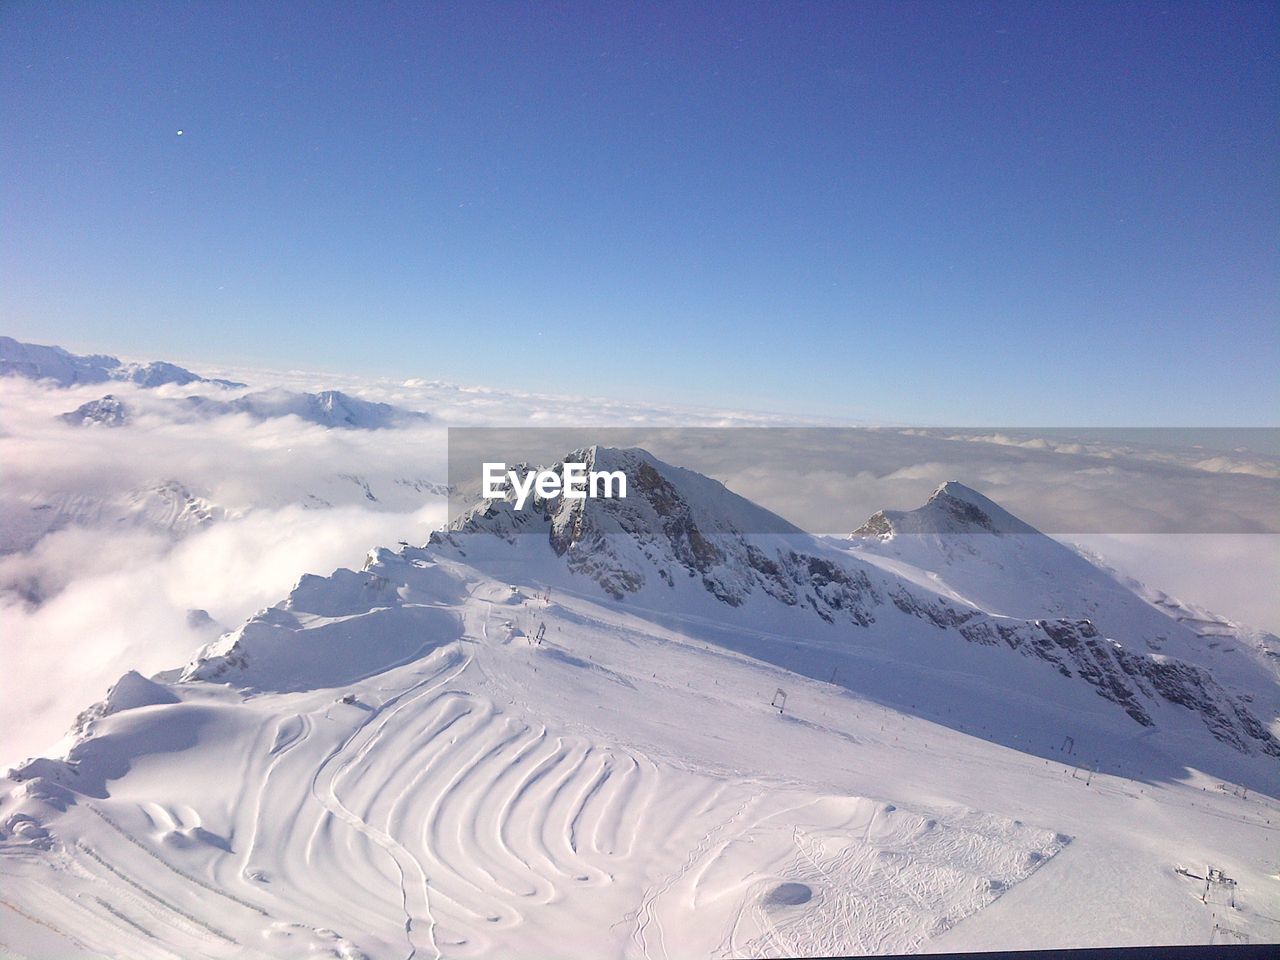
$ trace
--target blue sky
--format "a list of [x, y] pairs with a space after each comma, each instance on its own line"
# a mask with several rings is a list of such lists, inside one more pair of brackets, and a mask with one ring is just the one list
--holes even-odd
[[26, 3], [0, 5], [0, 331], [24, 339], [129, 355], [391, 375], [863, 419], [937, 423], [1204, 425], [1274, 425], [1280, 404], [1280, 76], [1280, 17], [1274, 4], [891, 3], [646, 5]]

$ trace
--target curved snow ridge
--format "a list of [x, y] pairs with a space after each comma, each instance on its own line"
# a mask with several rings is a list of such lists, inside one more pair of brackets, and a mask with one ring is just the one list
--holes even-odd
[[[425, 604], [401, 604], [393, 586], [375, 576], [339, 571], [331, 580], [338, 585], [345, 574], [368, 586], [363, 612], [327, 617], [295, 613], [285, 603], [264, 611], [236, 630], [204, 648], [184, 669], [181, 680], [224, 682], [255, 691], [278, 692], [330, 689], [349, 684], [416, 659], [458, 639], [462, 633], [462, 617], [457, 611]], [[370, 602], [384, 602], [388, 605], [369, 608]]]
[[[652, 763], [580, 739], [552, 735], [546, 728], [505, 716], [492, 701], [446, 686], [409, 697], [342, 745], [321, 768], [311, 787], [318, 804], [389, 855], [398, 868], [408, 945], [419, 954], [482, 955], [498, 946], [503, 933], [525, 925], [531, 912], [562, 902], [577, 888], [609, 886], [614, 880], [613, 860], [625, 860], [634, 851], [648, 811], [642, 803], [644, 780], [655, 775]], [[305, 861], [312, 863], [336, 855], [320, 830], [307, 837]], [[333, 872], [358, 877], [362, 866], [344, 857], [330, 866]]]

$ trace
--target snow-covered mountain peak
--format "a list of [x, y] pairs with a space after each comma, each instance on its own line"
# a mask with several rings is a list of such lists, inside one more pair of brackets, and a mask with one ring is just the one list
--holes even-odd
[[933, 502], [940, 499], [958, 501], [963, 502], [985, 511], [997, 511], [1001, 509], [991, 500], [970, 487], [957, 480], [946, 480], [938, 486], [927, 502]]
[[595, 445], [570, 453], [563, 462], [582, 462], [588, 471], [621, 472], [628, 477], [628, 496], [622, 499], [592, 499], [560, 502], [573, 504], [586, 512], [612, 517], [614, 526], [621, 532], [636, 533], [636, 523], [655, 524], [661, 519], [680, 523], [687, 522], [705, 534], [722, 533], [800, 533], [799, 529], [773, 513], [732, 492], [720, 481], [693, 471], [666, 463], [641, 448], [618, 448]]
[[911, 511], [880, 510], [853, 532], [853, 537], [872, 537], [889, 538], [901, 534], [927, 534], [940, 535], [963, 534], [1039, 534], [1036, 529], [1013, 515], [982, 494], [954, 479], [941, 484], [923, 506]]
[[1033, 620], [1049, 617], [1088, 622], [1102, 637], [1118, 639], [1131, 649], [1185, 661], [1207, 671], [1209, 675], [1254, 697], [1265, 717], [1280, 714], [1280, 670], [1263, 634], [1215, 622], [1205, 633], [1192, 629], [1192, 619], [1138, 592], [1070, 546], [1040, 532], [983, 495], [954, 480], [943, 483], [923, 506], [912, 511], [879, 511], [845, 541], [851, 554], [916, 585], [995, 615]]
[[[594, 445], [570, 452], [552, 465], [536, 467], [564, 478], [565, 464], [580, 464], [587, 473], [623, 474], [626, 479], [626, 496], [571, 498], [558, 496], [543, 498], [534, 491], [522, 508], [517, 508], [517, 493], [506, 483], [504, 497], [482, 500], [450, 525], [451, 532], [496, 534], [506, 537], [518, 533], [548, 532], [558, 556], [597, 536], [624, 534], [646, 538], [660, 530], [670, 537], [687, 539], [696, 552], [703, 537], [714, 534], [782, 533], [800, 534], [799, 528], [727, 489], [721, 481], [663, 462], [641, 448], [617, 448]], [[519, 463], [512, 468], [521, 477], [535, 467]]]
[[[588, 576], [617, 600], [661, 583], [667, 592], [692, 581], [721, 601], [737, 608], [759, 586], [796, 603], [794, 590], [785, 584], [776, 560], [767, 555], [786, 549], [789, 537], [812, 541], [793, 525], [731, 491], [720, 481], [661, 461], [645, 450], [594, 445], [575, 450], [545, 469], [563, 478], [566, 463], [582, 464], [587, 472], [621, 472], [626, 478], [626, 497], [551, 498], [531, 497], [521, 510], [509, 483], [505, 498], [486, 499], [458, 518], [435, 541], [472, 553], [483, 547], [481, 534], [524, 548], [527, 538], [546, 544], [571, 572]], [[521, 463], [514, 469], [522, 476], [530, 467]], [[767, 546], [760, 541], [765, 534], [771, 535]]]
[[67, 423], [77, 426], [88, 426], [99, 425], [109, 427], [124, 426], [131, 417], [131, 410], [123, 401], [111, 394], [107, 394], [99, 399], [86, 402], [74, 410], [61, 415], [60, 419]]

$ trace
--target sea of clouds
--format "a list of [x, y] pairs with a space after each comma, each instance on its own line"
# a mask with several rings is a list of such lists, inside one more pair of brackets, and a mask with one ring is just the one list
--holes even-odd
[[[148, 674], [184, 664], [200, 646], [286, 595], [300, 575], [360, 566], [372, 546], [421, 542], [446, 519], [447, 431], [451, 426], [568, 427], [599, 442], [638, 441], [666, 460], [715, 476], [734, 490], [816, 533], [846, 533], [878, 509], [918, 507], [945, 479], [960, 479], [1031, 523], [1092, 550], [1121, 571], [1230, 617], [1280, 632], [1280, 516], [1280, 458], [1256, 451], [1037, 432], [883, 428], [851, 430], [756, 412], [686, 409], [448, 384], [422, 379], [394, 381], [293, 371], [205, 369], [201, 373], [244, 381], [253, 389], [276, 387], [313, 392], [328, 389], [431, 414], [431, 421], [390, 430], [329, 429], [291, 417], [258, 420], [242, 413], [198, 418], [175, 415], [177, 399], [195, 394], [236, 395], [204, 384], [146, 390], [125, 383], [63, 388], [12, 377], [0, 381], [0, 763], [51, 750], [77, 714], [129, 668]], [[58, 416], [110, 391], [135, 414], [125, 427], [71, 426]]]

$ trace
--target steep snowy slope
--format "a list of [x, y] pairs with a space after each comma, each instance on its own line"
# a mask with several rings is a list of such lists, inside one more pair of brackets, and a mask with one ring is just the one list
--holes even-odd
[[1199, 649], [1231, 654], [1239, 649], [1248, 650], [1255, 659], [1261, 654], [1261, 663], [1280, 677], [1280, 638], [1269, 632], [1223, 616], [1197, 604], [1172, 596], [1141, 581], [1116, 571], [1105, 560], [1078, 546], [1077, 551], [1094, 566], [1112, 577], [1159, 611], [1195, 634], [1202, 642]]
[[872, 517], [846, 541], [853, 554], [897, 574], [998, 614], [1016, 617], [1088, 618], [1103, 635], [1120, 639], [1136, 648], [1168, 655], [1206, 668], [1215, 678], [1264, 699], [1259, 708], [1273, 717], [1280, 711], [1275, 695], [1280, 686], [1280, 639], [1231, 624], [1202, 611], [1194, 612], [1156, 591], [1140, 596], [1141, 584], [1125, 584], [1111, 571], [1095, 564], [1075, 550], [1040, 533], [976, 491], [954, 481], [943, 484], [924, 506], [910, 512], [882, 511]]
[[210, 380], [174, 364], [160, 361], [145, 363], [124, 363], [115, 357], [106, 355], [76, 355], [60, 347], [23, 343], [10, 337], [0, 336], [0, 376], [19, 376], [31, 379], [49, 380], [62, 387], [116, 381], [131, 382], [145, 388], [171, 384], [212, 383], [227, 387], [244, 387], [243, 383], [216, 379]]
[[[0, 802], [3, 943], [31, 956], [527, 956], [726, 957], [904, 951], [959, 944], [995, 947], [1206, 941], [1218, 920], [1257, 940], [1280, 940], [1280, 891], [1273, 854], [1280, 829], [1280, 763], [1270, 733], [1250, 727], [1248, 708], [1196, 668], [1100, 638], [1082, 622], [998, 617], [905, 580], [793, 528], [712, 482], [637, 452], [592, 448], [567, 458], [628, 471], [633, 490], [625, 501], [541, 501], [521, 513], [507, 500], [484, 503], [424, 547], [373, 551], [364, 570], [303, 579], [287, 599], [206, 648], [183, 669], [149, 680], [131, 674], [77, 721], [77, 741], [64, 758], [33, 760], [12, 771]], [[1179, 864], [1218, 866], [1236, 880], [1236, 908], [1198, 901], [1204, 884], [1174, 871]]]

